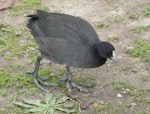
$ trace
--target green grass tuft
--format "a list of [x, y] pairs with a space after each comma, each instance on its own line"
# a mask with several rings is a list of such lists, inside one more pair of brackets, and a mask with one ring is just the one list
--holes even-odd
[[121, 38], [121, 36], [108, 36], [108, 38], [107, 39], [112, 42], [117, 41], [119, 41]]
[[115, 1], [113, 0], [104, 0], [108, 3], [113, 3]]
[[150, 2], [144, 11], [144, 16], [150, 16]]
[[148, 102], [146, 101], [145, 101], [144, 96], [149, 90], [147, 89], [139, 89], [130, 84], [129, 84], [125, 82], [114, 82], [113, 84], [113, 88], [117, 90], [121, 90], [123, 94], [128, 95], [131, 97], [132, 97], [132, 98], [135, 102]]
[[136, 114], [145, 114], [145, 112], [143, 111], [139, 111], [139, 112], [134, 113]]
[[2, 37], [0, 37], [0, 56], [6, 55], [5, 56], [4, 58], [7, 60], [13, 60], [13, 58], [17, 56], [17, 57], [21, 57], [25, 55], [30, 56], [28, 57], [35, 55], [33, 54], [37, 53], [37, 51], [33, 51], [33, 47], [34, 48], [38, 45], [34, 42], [32, 42], [30, 41], [34, 38], [30, 37], [30, 40], [28, 40], [28, 37], [23, 34], [26, 32], [25, 29], [14, 28], [9, 26], [0, 25], [0, 33]]
[[128, 16], [129, 19], [137, 20], [141, 17], [136, 13], [130, 13]]
[[133, 42], [135, 42], [135, 44], [133, 48], [133, 49], [128, 50], [131, 55], [135, 57], [140, 57], [144, 58], [145, 61], [150, 61], [150, 42], [142, 40], [143, 39], [137, 39]]
[[149, 76], [145, 75], [142, 75], [141, 79], [143, 82], [147, 82], [149, 80]]
[[1, 78], [0, 82], [0, 86], [10, 87], [14, 86], [12, 87], [22, 87], [27, 85], [30, 84], [28, 83], [33, 84], [33, 80], [32, 77], [21, 73], [19, 74], [12, 74], [4, 69], [2, 67], [0, 70], [0, 78]]
[[0, 90], [0, 96], [4, 97], [7, 96], [7, 92], [4, 88], [3, 90]]
[[123, 17], [118, 16], [114, 18], [114, 22], [118, 23], [122, 23], [125, 24], [126, 23], [126, 19]]
[[23, 114], [23, 111], [21, 107], [8, 106], [4, 106], [6, 107], [0, 108], [0, 114]]
[[64, 83], [59, 81], [64, 75], [65, 74], [65, 70], [63, 69], [59, 69], [54, 72], [55, 71], [51, 71], [53, 70], [49, 67], [41, 67], [39, 71], [39, 76], [42, 76], [40, 77], [44, 76], [48, 76], [50, 78], [46, 81], [50, 82], [59, 83], [60, 84], [64, 84]]
[[31, 12], [31, 10], [41, 9], [42, 10], [48, 11], [48, 8], [42, 4], [42, 0], [22, 0], [24, 1], [20, 0], [20, 4], [14, 4], [12, 7], [12, 9], [10, 13], [11, 15], [15, 15], [26, 14]]
[[11, 74], [9, 72], [2, 68], [0, 68], [0, 79], [1, 77], [0, 82], [0, 86], [6, 86], [7, 84], [8, 82], [9, 84], [9, 78], [10, 80]]
[[117, 90], [123, 89], [121, 90], [126, 89], [132, 90], [136, 88], [132, 85], [125, 82], [113, 82], [113, 88]]
[[95, 107], [95, 111], [98, 112], [104, 111], [106, 107], [105, 105], [97, 105], [99, 106]]
[[119, 101], [117, 105], [113, 107], [109, 110], [109, 114], [117, 114], [122, 108], [126, 107], [130, 106], [129, 105], [123, 102]]
[[107, 23], [101, 22], [96, 25], [97, 28], [108, 27], [110, 25]]
[[133, 27], [131, 30], [136, 33], [140, 33], [144, 31], [150, 31], [150, 25], [146, 26], [141, 26]]

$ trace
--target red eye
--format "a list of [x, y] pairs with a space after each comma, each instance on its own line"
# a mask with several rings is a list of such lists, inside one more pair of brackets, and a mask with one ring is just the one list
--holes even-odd
[[106, 55], [108, 58], [111, 57], [111, 53], [112, 52], [108, 51], [107, 50]]
[[111, 53], [107, 51], [106, 54], [109, 55]]

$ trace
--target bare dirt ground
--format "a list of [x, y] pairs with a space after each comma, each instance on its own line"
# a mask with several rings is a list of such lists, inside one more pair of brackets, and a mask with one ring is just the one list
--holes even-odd
[[[127, 48], [133, 45], [133, 40], [138, 37], [142, 38], [140, 39], [150, 40], [150, 32], [146, 32], [139, 34], [134, 33], [130, 30], [133, 26], [144, 25], [150, 25], [150, 18], [146, 17], [138, 17], [138, 19], [126, 19], [130, 13], [137, 13], [142, 11], [149, 2], [149, 0], [116, 0], [110, 3], [106, 0], [63, 0], [65, 1], [59, 0], [44, 0], [44, 4], [48, 7], [50, 12], [57, 12], [74, 15], [74, 16], [78, 16], [83, 18], [93, 25], [97, 32], [101, 40], [109, 41], [115, 46], [118, 60], [120, 64], [116, 65], [113, 62], [109, 61], [104, 65], [98, 68], [92, 69], [75, 69], [75, 73], [76, 73], [80, 76], [86, 76], [87, 72], [91, 74], [95, 78], [91, 81], [97, 84], [92, 90], [95, 92], [85, 94], [87, 93], [76, 92], [76, 96], [82, 101], [89, 102], [94, 102], [99, 103], [103, 105], [111, 103], [112, 106], [106, 106], [102, 112], [96, 112], [92, 106], [92, 105], [85, 109], [80, 112], [82, 114], [109, 114], [111, 110], [115, 109], [111, 107], [118, 107], [118, 103], [122, 102], [129, 105], [128, 106], [121, 108], [116, 112], [112, 114], [150, 114], [150, 104], [146, 102], [139, 102], [133, 99], [132, 95], [124, 94], [122, 90], [116, 90], [113, 86], [113, 82], [125, 82], [130, 84], [137, 88], [135, 91], [140, 89], [144, 89], [149, 90], [150, 88], [150, 63], [146, 62], [142, 59], [137, 57], [132, 57], [130, 54], [126, 53], [126, 48]], [[4, 23], [8, 24], [12, 26], [20, 27], [26, 25], [26, 21], [25, 17], [21, 16], [16, 17], [7, 15], [7, 11], [2, 11], [4, 12], [0, 12], [0, 23]], [[12, 62], [6, 62], [1, 56], [0, 59], [1, 66], [7, 67], [11, 64], [19, 62], [22, 63], [24, 62], [26, 58], [16, 58], [16, 60]], [[95, 27], [101, 22], [108, 23], [108, 26], [99, 28]], [[114, 22], [114, 18], [119, 16], [119, 17], [123, 18], [123, 22]], [[33, 69], [35, 64], [31, 64], [33, 65], [28, 66], [21, 71], [25, 72], [28, 69]], [[140, 79], [144, 75], [148, 75], [148, 81], [144, 82]], [[61, 88], [49, 88], [53, 93], [57, 92], [61, 90]], [[10, 105], [6, 102], [7, 98], [3, 99], [0, 99], [1, 108], [3, 101], [5, 105]], [[150, 91], [146, 91], [148, 92], [144, 96], [144, 98], [150, 99]], [[120, 37], [116, 40], [109, 40], [113, 37]], [[57, 69], [55, 63], [50, 66]], [[41, 91], [40, 95], [44, 95], [45, 93]], [[35, 97], [38, 95], [34, 95], [30, 97]], [[141, 5], [143, 7], [137, 7]], [[120, 94], [122, 96], [116, 96]], [[10, 94], [15, 94], [13, 93], [10, 92]]]

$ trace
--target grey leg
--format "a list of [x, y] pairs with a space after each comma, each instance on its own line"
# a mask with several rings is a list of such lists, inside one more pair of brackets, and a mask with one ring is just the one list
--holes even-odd
[[26, 74], [31, 74], [33, 77], [35, 85], [40, 89], [46, 92], [50, 92], [39, 84], [42, 84], [48, 86], [57, 86], [57, 84], [53, 83], [51, 83], [45, 82], [43, 81], [48, 79], [48, 77], [44, 78], [46, 77], [41, 78], [43, 77], [38, 77], [38, 73], [40, 65], [40, 62], [42, 59], [43, 58], [42, 55], [38, 55], [37, 58], [34, 71], [33, 73], [28, 73]]
[[72, 78], [73, 78], [70, 71], [69, 66], [66, 66], [66, 78], [65, 78], [61, 80], [66, 80], [67, 82], [67, 88], [69, 92], [73, 92], [73, 88], [77, 88], [79, 91], [86, 92], [91, 92], [87, 89], [83, 87], [92, 87], [93, 85], [92, 84], [84, 83], [80, 83], [74, 82]]
[[73, 88], [71, 84], [72, 78], [71, 72], [70, 71], [69, 66], [66, 66], [66, 71], [67, 83], [67, 88], [69, 92], [73, 92], [72, 88], [73, 90]]

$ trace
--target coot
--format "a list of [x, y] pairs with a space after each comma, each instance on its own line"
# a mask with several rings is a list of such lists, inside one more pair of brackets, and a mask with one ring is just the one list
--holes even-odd
[[54, 86], [57, 84], [44, 82], [42, 78], [38, 77], [39, 65], [40, 67], [40, 62], [42, 59], [44, 57], [53, 62], [66, 65], [66, 78], [68, 91], [72, 92], [72, 88], [76, 88], [84, 92], [88, 92], [90, 91], [84, 87], [88, 87], [93, 86], [90, 84], [73, 82], [75, 81], [72, 80], [72, 76], [70, 72], [69, 66], [73, 67], [82, 68], [94, 68], [98, 67], [102, 65], [106, 62], [107, 58], [112, 59], [116, 63], [115, 50], [114, 46], [110, 43], [105, 41], [101, 41], [98, 36], [95, 30], [94, 29], [88, 22], [81, 18], [65, 14], [55, 13], [48, 13], [44, 11], [41, 10], [37, 10], [37, 13], [33, 15], [28, 15], [29, 18], [27, 26], [31, 31], [32, 34], [36, 40], [38, 44], [39, 48], [38, 48], [41, 54], [37, 57], [37, 61], [36, 63], [34, 72], [32, 73], [34, 80], [34, 81], [38, 88], [39, 88], [45, 91], [49, 91], [39, 84]]

